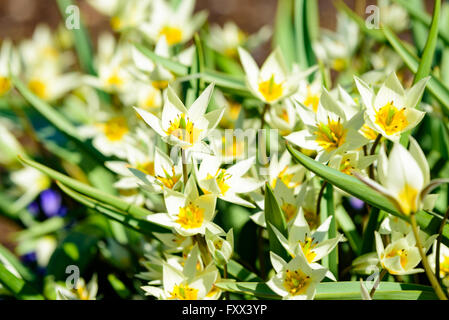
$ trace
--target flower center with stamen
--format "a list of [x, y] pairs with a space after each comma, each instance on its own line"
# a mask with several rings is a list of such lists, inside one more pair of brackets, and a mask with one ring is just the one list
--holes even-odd
[[39, 80], [35, 79], [29, 81], [28, 86], [31, 91], [36, 95], [42, 99], [45, 99], [47, 96], [47, 87], [45, 83]]
[[375, 117], [375, 123], [388, 135], [392, 135], [404, 131], [408, 124], [408, 121], [405, 115], [405, 108], [399, 109], [394, 106], [393, 101], [391, 101], [377, 111]]
[[371, 129], [368, 125], [364, 124], [360, 130], [360, 131], [364, 137], [370, 140], [376, 140], [378, 134], [375, 130]]
[[334, 59], [332, 63], [332, 68], [338, 72], [340, 72], [344, 70], [346, 68], [347, 64], [345, 59], [341, 58], [336, 58], [338, 59]]
[[117, 88], [122, 86], [124, 82], [120, 75], [119, 76], [119, 71], [116, 69], [115, 69], [106, 80], [106, 84], [109, 86], [117, 87]]
[[340, 167], [340, 171], [348, 175], [352, 175], [352, 170], [355, 170], [355, 168], [352, 164], [350, 159], [348, 158], [341, 162]]
[[161, 29], [161, 30], [158, 37], [165, 36], [167, 42], [170, 46], [173, 45], [180, 43], [182, 40], [182, 30], [176, 27], [166, 26]]
[[315, 94], [311, 91], [310, 86], [307, 86], [307, 95], [303, 103], [306, 106], [312, 108], [315, 113], [317, 112], [318, 107], [320, 99], [320, 96], [316, 94]]
[[172, 166], [172, 172], [170, 175], [163, 167], [163, 169], [165, 176], [166, 177], [160, 176], [156, 176], [156, 179], [162, 183], [163, 185], [164, 186], [170, 189], [174, 189], [173, 188], [180, 179], [181, 175], [176, 175], [174, 166]]
[[178, 285], [175, 285], [173, 289], [173, 293], [172, 291], [170, 299], [189, 300], [197, 300], [198, 290], [199, 289], [192, 288], [190, 287], [186, 284], [182, 284]]
[[406, 215], [408, 215], [413, 212], [417, 212], [418, 211], [417, 204], [418, 190], [408, 184], [406, 184], [398, 196], [399, 200], [399, 204], [401, 208], [402, 213]]
[[388, 258], [393, 258], [397, 256], [401, 257], [400, 258], [400, 263], [402, 267], [404, 270], [408, 261], [407, 255], [407, 251], [404, 249], [400, 249], [398, 250], [394, 249], [387, 253], [385, 257]]
[[348, 130], [344, 128], [339, 117], [338, 121], [337, 121], [328, 119], [328, 124], [320, 123], [318, 125], [318, 130], [314, 133], [316, 136], [316, 141], [320, 147], [322, 147], [325, 151], [330, 152], [342, 146], [346, 139], [347, 132]]
[[300, 245], [305, 256], [308, 262], [311, 263], [316, 256], [316, 254], [313, 250], [316, 246], [317, 244], [312, 237], [310, 237], [306, 236], [305, 240], [303, 241], [304, 242], [300, 241]]
[[442, 260], [440, 264], [440, 273], [441, 277], [444, 277], [449, 274], [449, 256], [445, 256], [444, 259], [440, 259]]
[[197, 206], [190, 202], [187, 206], [180, 208], [178, 216], [176, 223], [180, 224], [182, 228], [187, 229], [192, 229], [199, 228], [203, 224], [204, 218], [204, 212], [205, 210]]
[[154, 162], [144, 162], [146, 163], [141, 163], [137, 164], [136, 169], [148, 175], [154, 176], [155, 172], [154, 167]]
[[112, 142], [120, 141], [129, 131], [129, 129], [125, 118], [123, 117], [114, 117], [109, 120], [105, 123], [101, 125], [103, 131], [108, 140]]
[[297, 210], [298, 209], [295, 205], [288, 203], [284, 203], [281, 207], [282, 211], [283, 211], [287, 222], [289, 222], [296, 216]]
[[175, 137], [184, 142], [186, 142], [192, 145], [198, 141], [202, 129], [195, 128], [194, 124], [189, 118], [184, 115], [186, 114], [180, 114], [172, 121], [170, 121], [170, 126], [167, 130], [166, 133]]
[[266, 81], [263, 81], [259, 83], [259, 91], [263, 96], [267, 102], [272, 102], [278, 99], [282, 96], [283, 92], [283, 88], [282, 83], [277, 83], [276, 84], [275, 79], [273, 74], [270, 79]]
[[10, 78], [4, 77], [0, 77], [0, 96], [4, 95], [5, 93], [9, 91], [11, 87], [11, 83], [9, 79]]
[[[207, 175], [206, 180], [213, 179], [215, 179], [222, 195], [224, 196], [226, 193], [230, 188], [230, 187], [226, 182], [230, 177], [231, 179], [231, 175], [227, 173], [225, 169], [218, 169], [215, 175], [216, 176], [213, 176], [209, 174]], [[210, 193], [204, 190], [202, 191], [206, 194]]]
[[308, 276], [300, 270], [290, 271], [292, 270], [286, 270], [283, 284], [285, 289], [292, 295], [294, 296], [302, 294], [305, 292], [310, 284], [311, 280], [309, 276]]

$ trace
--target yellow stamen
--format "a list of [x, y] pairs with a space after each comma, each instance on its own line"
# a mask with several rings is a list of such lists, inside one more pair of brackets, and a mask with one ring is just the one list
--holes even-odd
[[198, 141], [202, 129], [195, 128], [194, 124], [189, 118], [184, 115], [186, 114], [180, 114], [176, 119], [170, 122], [170, 126], [166, 132], [168, 135], [172, 135], [182, 141], [190, 143], [192, 145]]
[[176, 175], [174, 166], [172, 166], [172, 173], [171, 175], [167, 173], [165, 169], [163, 169], [165, 176], [165, 177], [160, 176], [156, 176], [156, 179], [162, 183], [163, 185], [164, 186], [170, 189], [174, 189], [173, 188], [180, 179], [181, 175]]
[[408, 215], [413, 212], [418, 212], [417, 203], [418, 190], [414, 188], [408, 184], [407, 183], [399, 194], [399, 204], [401, 208], [401, 210], [403, 214]]
[[442, 260], [440, 264], [440, 276], [443, 277], [444, 277], [449, 274], [449, 256], [445, 256], [444, 259], [440, 259]]
[[120, 77], [119, 72], [118, 70], [114, 70], [111, 75], [107, 78], [106, 83], [109, 86], [120, 87], [122, 86], [124, 82], [122, 78]]
[[403, 131], [408, 125], [408, 121], [405, 115], [405, 108], [399, 109], [395, 107], [393, 101], [388, 103], [377, 111], [375, 117], [375, 123], [380, 126], [381, 129], [388, 135], [392, 135]]
[[[231, 179], [231, 175], [227, 173], [225, 169], [218, 169], [215, 175], [216, 176], [213, 176], [209, 174], [207, 175], [206, 180], [215, 179], [217, 183], [221, 193], [221, 195], [225, 195], [226, 193], [230, 188], [230, 187], [226, 182], [230, 177]], [[204, 194], [208, 194], [211, 193], [206, 190], [203, 190]]]
[[400, 263], [403, 269], [404, 267], [404, 270], [406, 266], [408, 261], [407, 252], [405, 249], [401, 249], [397, 250], [393, 249], [384, 256], [387, 258], [393, 258], [397, 256], [401, 257], [400, 258]]
[[129, 131], [128, 125], [125, 117], [119, 117], [121, 116], [112, 118], [105, 123], [101, 125], [100, 125], [105, 135], [109, 141], [114, 142], [122, 140], [122, 139]]
[[315, 248], [317, 244], [318, 243], [314, 242], [314, 239], [310, 237], [306, 237], [304, 241], [305, 242], [300, 242], [301, 247], [304, 254], [308, 262], [311, 263], [316, 256], [316, 254], [313, 250], [314, 246]]
[[340, 171], [348, 175], [352, 175], [351, 171], [355, 169], [355, 167], [351, 164], [351, 160], [348, 158], [347, 157], [340, 165]]
[[39, 80], [35, 79], [29, 81], [28, 86], [31, 91], [36, 95], [42, 99], [46, 99], [47, 97], [47, 88], [45, 83]]
[[204, 209], [197, 206], [192, 203], [189, 203], [186, 207], [180, 208], [180, 209], [176, 223], [180, 224], [182, 228], [187, 229], [192, 229], [199, 228], [203, 224], [204, 218]]
[[376, 140], [378, 134], [375, 130], [371, 129], [368, 125], [364, 124], [360, 130], [363, 136], [368, 139], [371, 140]]
[[279, 84], [275, 82], [274, 75], [272, 75], [270, 79], [259, 83], [259, 91], [264, 97], [267, 102], [272, 102], [278, 99], [282, 96], [283, 92], [283, 88], [282, 83]]
[[290, 271], [292, 270], [286, 270], [283, 284], [285, 289], [292, 295], [294, 296], [299, 295], [305, 293], [311, 281], [310, 277], [308, 276], [300, 270]]
[[161, 29], [161, 30], [158, 37], [165, 36], [167, 42], [170, 46], [173, 45], [180, 43], [182, 40], [182, 30], [176, 27], [166, 26]]
[[347, 64], [345, 59], [341, 58], [337, 58], [336, 60], [335, 58], [332, 64], [332, 68], [337, 71], [340, 72], [346, 69]]
[[168, 87], [169, 81], [167, 80], [158, 80], [156, 81], [152, 81], [152, 86], [157, 89], [162, 90], [163, 90]]
[[137, 164], [136, 169], [148, 175], [154, 176], [155, 172], [154, 167], [154, 162], [144, 162], [146, 163], [141, 163]]
[[284, 203], [281, 207], [282, 210], [285, 216], [287, 222], [289, 222], [296, 216], [297, 210], [298, 209], [295, 205], [288, 203]]
[[5, 77], [0, 77], [0, 96], [4, 95], [4, 94], [10, 90], [11, 86], [11, 82], [9, 78]]
[[310, 88], [310, 86], [307, 86], [307, 95], [303, 103], [306, 106], [312, 108], [315, 113], [317, 112], [318, 107], [320, 99], [320, 96], [316, 94], [313, 94]]
[[339, 119], [338, 121], [330, 120], [328, 117], [328, 124], [320, 123], [318, 125], [318, 130], [314, 133], [316, 136], [316, 141], [320, 147], [322, 147], [325, 151], [330, 152], [340, 147], [345, 142], [347, 133], [348, 130], [344, 128]]
[[171, 294], [171, 295], [170, 299], [189, 300], [197, 300], [198, 290], [199, 289], [192, 288], [190, 287], [186, 284], [182, 284], [178, 285], [175, 285]]

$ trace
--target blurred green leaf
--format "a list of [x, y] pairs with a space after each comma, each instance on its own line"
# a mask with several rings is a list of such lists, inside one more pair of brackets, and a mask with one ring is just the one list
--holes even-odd
[[125, 285], [117, 276], [113, 274], [109, 274], [108, 276], [108, 280], [115, 292], [123, 299], [129, 299], [131, 293]]
[[35, 276], [28, 268], [23, 265], [17, 257], [6, 248], [1, 245], [0, 246], [0, 264], [4, 258], [20, 275], [23, 279], [27, 281], [31, 281], [31, 282], [35, 280]]
[[40, 294], [38, 292], [34, 287], [24, 280], [17, 277], [13, 274], [0, 262], [0, 283], [18, 299], [23, 300], [44, 300], [44, 297]]
[[293, 0], [278, 0], [278, 4], [276, 14], [274, 31], [273, 42], [273, 48], [279, 47], [281, 50], [288, 66], [290, 69], [292, 67], [296, 57], [295, 38], [293, 20]]
[[360, 254], [360, 244], [362, 243], [362, 239], [356, 228], [352, 219], [346, 211], [342, 205], [336, 207], [335, 213], [335, 217], [337, 221], [339, 226], [340, 226], [349, 242], [350, 246], [357, 256]]
[[139, 43], [135, 43], [134, 46], [142, 53], [153, 61], [154, 63], [159, 65], [167, 69], [172, 72], [178, 76], [184, 76], [188, 75], [189, 71], [189, 67], [184, 65], [185, 64], [180, 63], [168, 58], [163, 57], [158, 55], [148, 48]]

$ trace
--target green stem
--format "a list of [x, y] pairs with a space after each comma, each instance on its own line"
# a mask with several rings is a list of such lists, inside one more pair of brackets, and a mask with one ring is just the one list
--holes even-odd
[[320, 216], [321, 206], [321, 200], [323, 196], [325, 188], [326, 188], [327, 182], [328, 181], [324, 181], [319, 192], [317, 200], [316, 209], [316, 215], [319, 216]]
[[181, 152], [182, 164], [183, 173], [184, 189], [187, 183], [188, 178], [187, 167], [186, 159], [185, 150], [181, 148]]
[[424, 251], [419, 237], [417, 224], [416, 220], [415, 213], [412, 213], [410, 218], [413, 232], [419, 252], [421, 256], [423, 265], [426, 272], [428, 278], [431, 284], [434, 289], [436, 294], [440, 300], [447, 300], [447, 298], [439, 283], [439, 282], [433, 273], [430, 266], [426, 255]]
[[437, 239], [436, 251], [435, 262], [435, 274], [439, 280], [440, 268], [440, 251], [442, 236], [443, 230], [449, 217], [449, 206], [442, 221], [439, 231]]
[[[225, 279], [229, 278], [228, 277], [227, 262], [225, 265], [224, 263], [223, 270], [223, 278]], [[224, 294], [225, 296], [225, 300], [230, 300], [230, 296], [228, 291], [227, 290]]]
[[379, 284], [387, 273], [387, 270], [385, 269], [383, 269], [380, 274], [370, 292], [370, 296], [372, 299], [374, 295], [376, 290], [379, 285]]
[[[377, 147], [381, 140], [382, 136], [383, 135], [379, 134], [378, 135], [375, 140], [373, 144], [371, 149], [370, 150], [370, 155], [374, 155]], [[369, 175], [370, 179], [374, 179], [374, 166], [372, 163], [369, 168]]]
[[207, 247], [207, 245], [204, 236], [198, 234], [194, 236], [194, 240], [198, 245], [201, 255], [203, 262], [205, 266], [208, 266], [212, 260], [212, 258]]

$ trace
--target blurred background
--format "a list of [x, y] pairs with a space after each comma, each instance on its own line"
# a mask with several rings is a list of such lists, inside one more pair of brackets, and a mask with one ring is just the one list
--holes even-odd
[[[55, 29], [62, 20], [55, 0], [0, 0], [0, 39], [9, 38], [16, 42], [31, 36], [36, 26], [40, 23], [44, 23]], [[257, 32], [263, 25], [273, 25], [278, 0], [196, 0], [196, 10], [207, 10], [209, 14], [208, 22], [222, 24], [230, 20], [234, 21], [240, 28], [249, 33]], [[77, 3], [80, 8], [83, 19], [94, 41], [101, 32], [111, 30], [108, 18], [99, 13], [84, 0], [78, 0]], [[319, 0], [321, 26], [330, 29], [334, 29], [336, 25], [336, 10], [333, 5], [333, 0]], [[0, 242], [11, 249], [15, 246], [11, 239], [11, 233], [18, 231], [18, 226], [0, 216]], [[346, 4], [360, 14], [364, 14], [367, 5], [376, 4], [376, 0], [345, 0]], [[266, 44], [253, 53], [257, 60], [263, 61], [270, 49], [270, 43]], [[432, 11], [432, 0], [427, 0], [427, 11]]]

